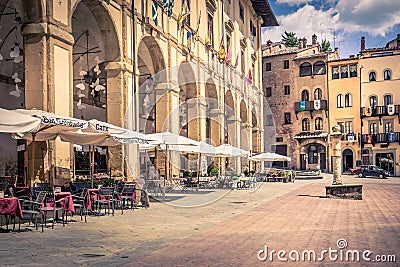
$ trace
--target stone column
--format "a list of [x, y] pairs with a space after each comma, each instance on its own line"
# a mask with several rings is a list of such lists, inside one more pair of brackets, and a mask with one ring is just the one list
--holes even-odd
[[340, 126], [336, 125], [332, 128], [332, 132], [330, 135], [333, 153], [332, 158], [333, 156], [333, 185], [339, 185], [343, 184], [343, 182], [341, 176], [342, 172], [341, 151], [341, 145], [340, 141], [341, 137]]
[[[71, 33], [47, 22], [27, 24], [23, 26], [22, 33], [24, 37], [25, 83], [25, 108], [30, 109], [34, 108], [66, 116], [72, 116], [73, 112], [72, 81], [73, 77], [72, 68], [72, 47], [74, 39]], [[59, 141], [49, 141], [47, 147], [38, 142], [35, 145], [35, 157], [29, 159], [29, 172], [27, 173], [34, 173], [34, 177], [28, 177], [28, 183], [44, 181], [47, 176], [46, 182], [61, 184], [70, 181], [71, 155], [71, 145], [67, 143]], [[32, 172], [33, 162], [36, 169]], [[27, 146], [31, 153], [32, 146]], [[43, 148], [42, 153], [38, 153], [41, 147]]]

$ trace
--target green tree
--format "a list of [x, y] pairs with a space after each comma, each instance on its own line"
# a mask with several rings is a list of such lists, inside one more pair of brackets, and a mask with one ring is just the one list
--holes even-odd
[[330, 46], [330, 42], [325, 39], [323, 39], [322, 42], [321, 47], [321, 51], [324, 52], [332, 52], [332, 50]]
[[284, 35], [282, 35], [282, 40], [285, 44], [286, 46], [290, 47], [294, 47], [298, 45], [298, 38], [297, 38], [295, 33], [293, 32], [289, 32], [285, 31]]

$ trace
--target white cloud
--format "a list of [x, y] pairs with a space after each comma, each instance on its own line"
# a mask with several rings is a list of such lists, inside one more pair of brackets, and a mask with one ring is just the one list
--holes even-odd
[[385, 36], [395, 25], [400, 24], [400, 5], [398, 1], [388, 0], [378, 0], [380, 1], [372, 0], [340, 0], [336, 6], [339, 16], [338, 27], [344, 31], [349, 33], [360, 32], [366, 32], [373, 36]]
[[317, 10], [313, 5], [305, 5], [304, 7], [300, 8], [294, 13], [284, 16], [278, 16], [277, 19], [280, 26], [269, 28], [263, 32], [263, 40], [264, 44], [268, 40], [275, 42], [281, 40], [281, 36], [285, 30], [289, 32], [295, 32], [297, 37], [300, 38], [306, 37], [309, 43], [311, 43], [311, 36], [314, 34], [318, 35], [319, 43], [321, 38], [329, 40], [332, 44], [333, 38], [333, 30], [338, 20], [338, 17], [334, 9], [322, 10]]
[[288, 4], [290, 6], [297, 6], [308, 3], [312, 2], [312, 0], [277, 0], [275, 1], [279, 4]]

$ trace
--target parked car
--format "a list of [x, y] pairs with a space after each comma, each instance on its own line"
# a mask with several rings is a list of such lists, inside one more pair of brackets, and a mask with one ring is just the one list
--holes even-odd
[[390, 174], [389, 172], [377, 166], [373, 165], [362, 165], [359, 173], [358, 176], [359, 178], [369, 176], [383, 178], [387, 178]]
[[354, 168], [349, 168], [349, 171], [351, 175], [358, 175], [360, 173], [361, 169], [361, 167], [358, 167]]

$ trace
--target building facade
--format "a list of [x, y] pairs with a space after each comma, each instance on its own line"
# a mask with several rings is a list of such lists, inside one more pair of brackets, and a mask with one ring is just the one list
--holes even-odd
[[[329, 129], [336, 125], [339, 125], [342, 133], [341, 143], [342, 169], [344, 171], [361, 165], [361, 152], [360, 148], [361, 134], [361, 122], [359, 113], [360, 109], [360, 66], [359, 57], [353, 57], [328, 61], [328, 78], [329, 112]], [[330, 147], [330, 155], [333, 155], [332, 147]]]
[[[227, 143], [255, 152], [263, 152], [263, 116], [261, 82], [261, 26], [278, 25], [267, 0], [241, 1], [189, 0], [177, 1], [145, 1], [129, 1], [121, 0], [103, 1], [93, 0], [31, 1], [1, 1], [1, 55], [5, 60], [0, 62], [1, 79], [0, 86], [5, 96], [0, 102], [0, 106], [6, 108], [35, 108], [63, 115], [86, 119], [97, 119], [145, 133], [168, 131], [186, 136], [196, 140], [206, 140], [215, 145]], [[70, 179], [76, 155], [71, 144], [58, 141], [37, 142], [35, 159], [29, 158], [30, 144], [1, 135], [3, 153], [10, 156], [2, 158], [2, 175], [15, 174], [26, 177], [35, 160], [35, 177], [27, 177], [31, 182], [36, 178], [57, 183]], [[104, 148], [106, 153], [97, 152], [98, 162], [114, 177], [139, 177], [140, 171], [137, 146]], [[180, 161], [179, 155], [172, 155], [171, 159], [176, 161], [172, 171], [173, 175], [179, 175]], [[163, 158], [161, 154], [150, 159], [158, 171], [166, 173], [156, 157]], [[242, 170], [242, 162], [236, 160], [231, 163], [238, 173]]]
[[370, 164], [379, 166], [387, 170], [393, 175], [400, 175], [400, 94], [399, 90], [400, 86], [400, 71], [399, 67], [400, 57], [400, 33], [396, 38], [390, 42], [383, 48], [366, 48], [365, 42], [365, 38], [362, 38], [361, 43], [360, 68], [361, 68], [361, 112], [362, 138], [361, 147], [363, 164]]
[[330, 59], [337, 58], [337, 52], [321, 52], [315, 34], [312, 38], [312, 42], [309, 46], [305, 38], [299, 39], [299, 47], [287, 47], [282, 43], [268, 43], [263, 49], [263, 65], [264, 71], [263, 84], [264, 94], [272, 111], [270, 117], [266, 114], [265, 120], [269, 122], [273, 118], [276, 129], [276, 138], [273, 146], [278, 154], [290, 155], [292, 159], [291, 167], [302, 170], [328, 170], [329, 163], [328, 150], [328, 119], [329, 111], [328, 100], [326, 62]]

